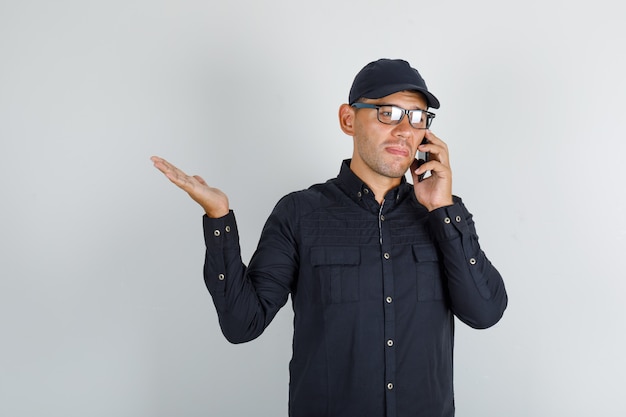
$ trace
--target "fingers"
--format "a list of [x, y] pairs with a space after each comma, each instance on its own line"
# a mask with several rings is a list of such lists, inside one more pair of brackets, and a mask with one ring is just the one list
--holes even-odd
[[428, 143], [419, 145], [418, 149], [423, 152], [429, 152], [430, 156], [430, 161], [438, 161], [445, 166], [448, 167], [450, 166], [448, 148], [447, 144], [435, 135], [429, 130], [426, 130], [426, 137]]
[[208, 185], [203, 178], [197, 175], [194, 175], [193, 178], [195, 178], [201, 185], [209, 187], [208, 186]]
[[[425, 136], [429, 143], [418, 146], [419, 152], [428, 152], [429, 156], [429, 161], [422, 164], [415, 162], [411, 166], [415, 192], [418, 201], [431, 211], [437, 208], [453, 204], [452, 195], [452, 174], [449, 163], [449, 156], [447, 144], [431, 132], [427, 131]], [[432, 172], [430, 176], [419, 181], [420, 177], [428, 171]]]
[[[193, 188], [194, 182], [200, 177], [191, 177], [175, 166], [164, 159], [157, 156], [150, 157], [153, 162], [155, 167], [160, 171], [172, 182], [183, 190], [188, 191]], [[202, 179], [201, 184], [206, 185]]]
[[426, 162], [422, 159], [414, 159], [414, 160], [411, 165], [410, 170], [413, 180], [414, 183], [420, 182], [423, 180], [427, 170], [423, 170], [419, 171], [417, 170]]
[[164, 159], [160, 157], [157, 156], [153, 156], [149, 159], [155, 164], [153, 165], [163, 172], [165, 170], [172, 166], [171, 164]]
[[195, 201], [202, 206], [206, 213], [209, 217], [218, 218], [223, 216], [229, 213], [229, 207], [228, 196], [218, 189], [208, 186], [204, 179], [198, 175], [190, 176], [185, 173], [164, 159], [157, 156], [153, 156], [150, 158], [153, 162], [155, 167], [159, 170], [173, 183], [187, 193]]
[[417, 182], [417, 178], [423, 176], [427, 171], [431, 172], [432, 181], [436, 179], [450, 182], [452, 175], [450, 165], [448, 147], [446, 143], [427, 129], [425, 137], [429, 142], [418, 146], [419, 151], [429, 153], [429, 161], [421, 164], [416, 164], [412, 165], [412, 174], [414, 174], [414, 181]]
[[150, 158], [153, 162], [155, 167], [165, 174], [172, 173], [183, 173], [179, 169], [164, 159], [156, 156], [153, 156]]

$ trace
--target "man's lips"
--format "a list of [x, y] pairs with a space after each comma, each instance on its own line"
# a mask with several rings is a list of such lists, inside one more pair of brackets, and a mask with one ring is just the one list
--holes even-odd
[[409, 149], [405, 147], [399, 146], [386, 146], [385, 149], [388, 153], [404, 157], [408, 157], [409, 155]]

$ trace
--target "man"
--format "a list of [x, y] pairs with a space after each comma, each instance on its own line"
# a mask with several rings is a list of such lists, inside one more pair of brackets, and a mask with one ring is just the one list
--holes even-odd
[[[237, 227], [225, 193], [208, 186], [199, 176], [189, 176], [159, 157], [152, 157], [154, 165], [202, 206], [206, 251], [204, 278], [216, 307], [222, 332], [233, 344], [252, 340], [261, 334], [291, 294], [294, 312], [293, 356], [290, 365], [289, 415], [293, 417], [416, 417], [449, 417], [454, 415], [453, 378], [454, 315], [473, 328], [487, 328], [499, 321], [507, 305], [507, 296], [501, 276], [481, 251], [472, 217], [458, 197], [452, 195], [452, 178], [447, 145], [428, 129], [434, 115], [427, 110], [439, 107], [439, 101], [427, 88], [420, 74], [404, 60], [381, 59], [365, 66], [356, 76], [347, 103], [339, 107], [339, 124], [344, 133], [353, 137], [353, 157], [343, 162], [338, 177], [282, 198], [266, 222], [258, 247], [247, 268], [241, 261]], [[428, 161], [414, 159], [417, 151], [427, 153]], [[410, 168], [414, 184], [407, 183], [404, 175]], [[432, 175], [421, 178], [429, 170]]]

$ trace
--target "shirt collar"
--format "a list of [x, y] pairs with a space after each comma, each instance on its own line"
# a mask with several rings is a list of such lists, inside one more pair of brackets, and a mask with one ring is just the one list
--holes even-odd
[[[359, 202], [368, 197], [374, 199], [374, 197], [369, 186], [360, 179], [350, 168], [351, 159], [347, 159], [342, 162], [338, 178], [341, 187], [344, 191], [352, 199]], [[408, 192], [412, 190], [412, 186], [407, 186], [408, 184], [406, 179], [403, 175], [400, 185], [394, 188], [387, 193], [385, 197], [386, 201], [390, 200], [397, 201], [405, 197]]]

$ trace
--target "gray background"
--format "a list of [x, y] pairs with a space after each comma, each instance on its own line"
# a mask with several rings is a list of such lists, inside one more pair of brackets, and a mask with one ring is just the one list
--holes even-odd
[[504, 275], [511, 303], [500, 324], [484, 332], [458, 326], [455, 363], [458, 416], [625, 416], [626, 407], [622, 399], [626, 369], [625, 296], [626, 199], [624, 195], [625, 103], [624, 15], [618, 1], [337, 1], [240, 1], [236, 2], [140, 0], [79, 1], [1, 0], [0, 5], [0, 313], [0, 416], [286, 416], [292, 310], [286, 306], [261, 338], [245, 345], [229, 345], [222, 336], [202, 276], [203, 250], [200, 209], [152, 167], [149, 156], [159, 154], [228, 193], [240, 225], [244, 260], [249, 260], [265, 218], [282, 195], [337, 175], [340, 160], [351, 155], [351, 140], [338, 129], [337, 112], [358, 69], [378, 57], [405, 58], [418, 68], [442, 103], [432, 130], [450, 144], [456, 194], [461, 195], [475, 216], [483, 248]]

